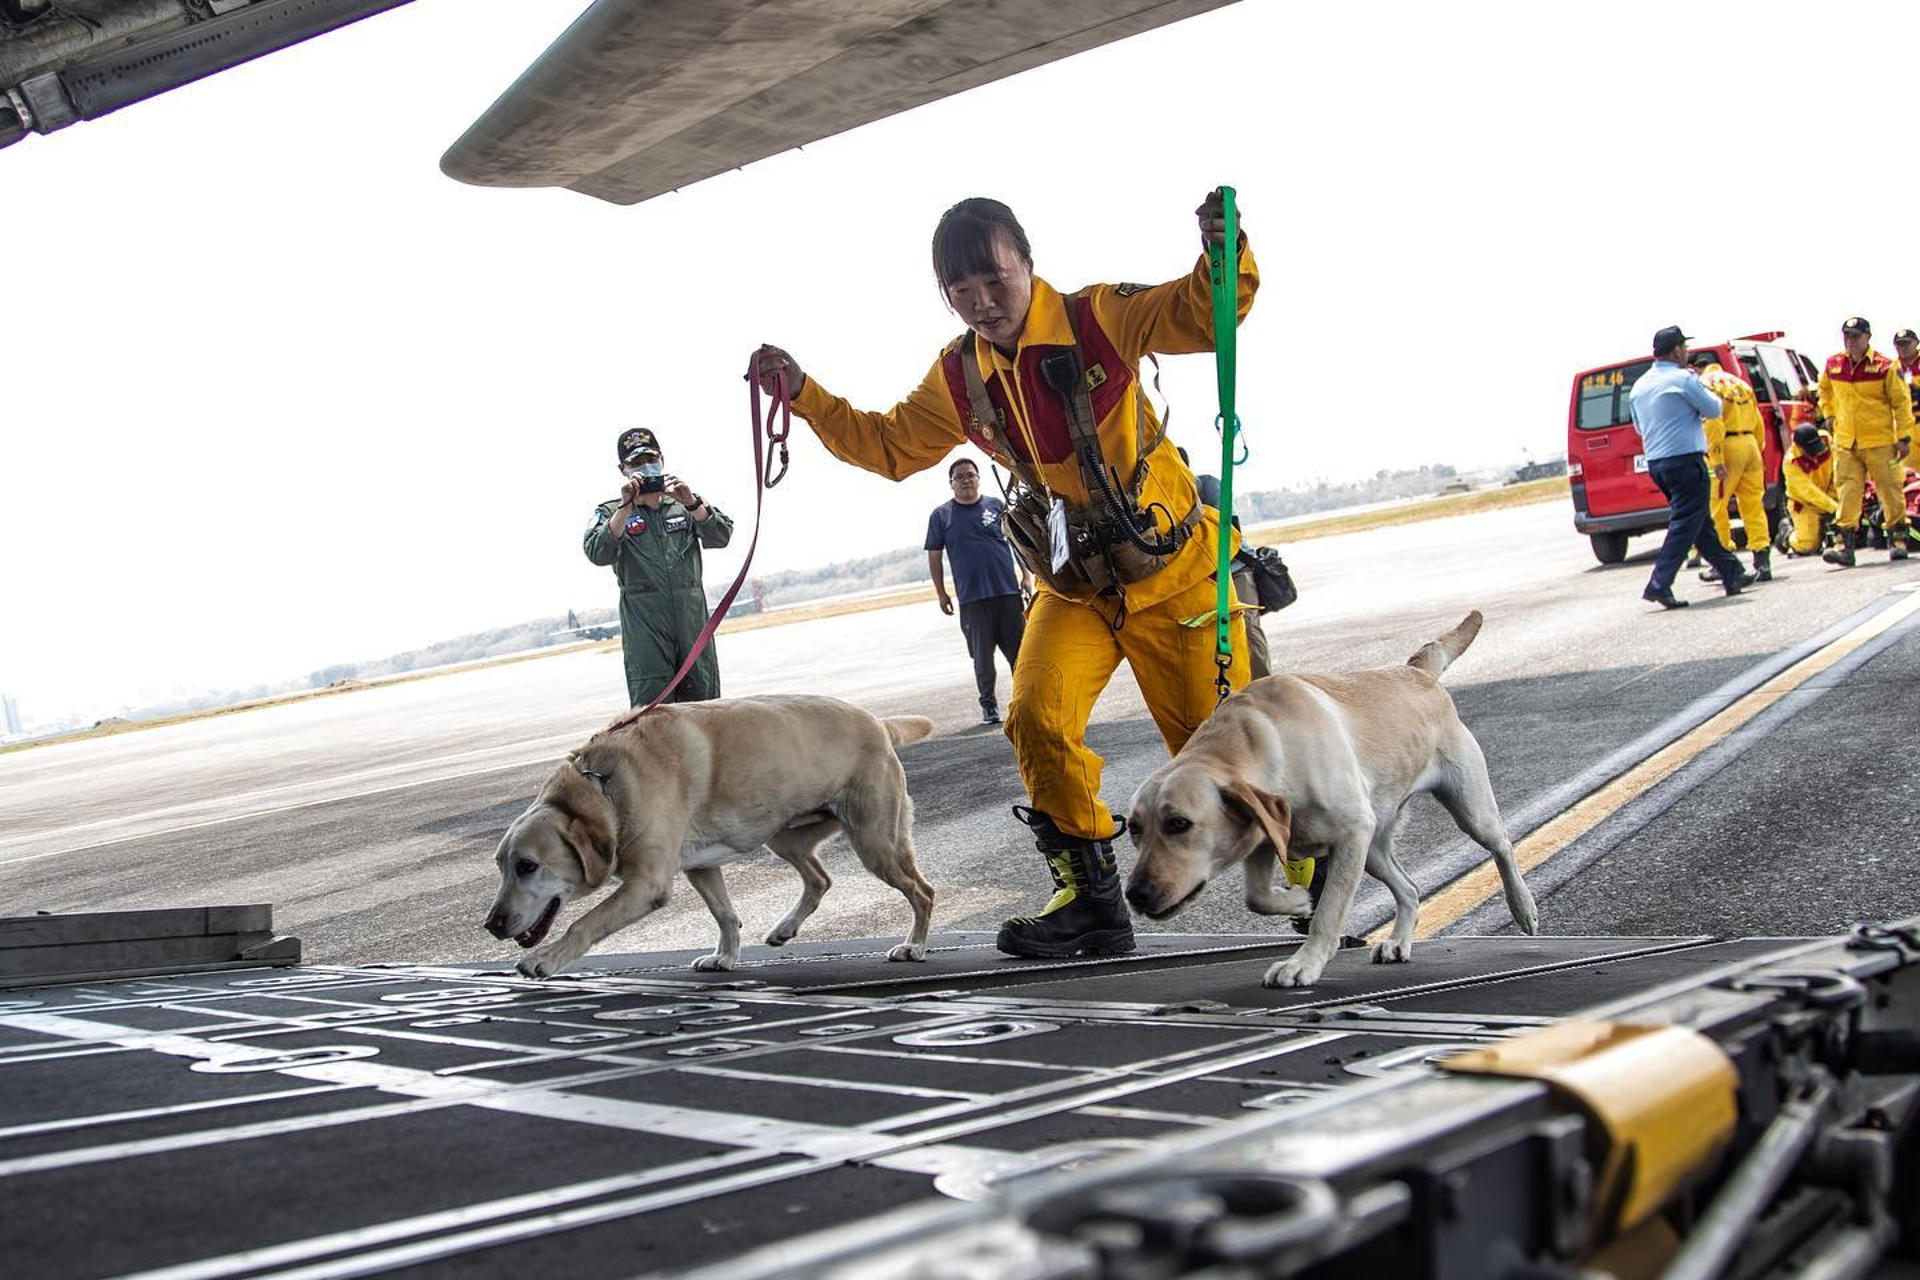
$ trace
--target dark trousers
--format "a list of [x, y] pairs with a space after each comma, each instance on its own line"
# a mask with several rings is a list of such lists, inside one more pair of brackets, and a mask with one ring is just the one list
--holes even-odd
[[1024, 614], [1021, 597], [1017, 594], [989, 597], [959, 605], [958, 616], [969, 653], [973, 660], [979, 700], [983, 709], [997, 708], [994, 656], [996, 649], [1005, 657], [1010, 669], [1016, 661], [1024, 630]]
[[1738, 561], [1719, 541], [1711, 521], [1712, 476], [1703, 454], [1695, 453], [1649, 461], [1649, 474], [1668, 500], [1672, 512], [1664, 541], [1656, 557], [1648, 588], [1656, 592], [1669, 592], [1690, 547], [1698, 549], [1704, 559], [1721, 575], [1723, 581], [1734, 581], [1745, 571]]

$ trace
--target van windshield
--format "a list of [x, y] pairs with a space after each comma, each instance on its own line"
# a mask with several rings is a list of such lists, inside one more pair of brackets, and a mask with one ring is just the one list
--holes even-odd
[[1576, 427], [1581, 430], [1601, 430], [1631, 422], [1628, 397], [1632, 387], [1651, 366], [1653, 360], [1647, 359], [1583, 375], [1580, 381]]
[[1759, 346], [1756, 350], [1772, 391], [1772, 399], [1782, 401], [1794, 398], [1807, 384], [1787, 351], [1774, 346]]

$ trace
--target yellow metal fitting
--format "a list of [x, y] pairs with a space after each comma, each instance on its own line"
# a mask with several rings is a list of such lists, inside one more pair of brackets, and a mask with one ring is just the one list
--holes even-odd
[[1692, 1178], [1705, 1171], [1730, 1138], [1737, 1116], [1737, 1071], [1723, 1050], [1710, 1039], [1683, 1027], [1570, 1021], [1496, 1045], [1452, 1055], [1438, 1064], [1447, 1071], [1539, 1080], [1579, 1105], [1597, 1125], [1590, 1151], [1596, 1166], [1596, 1240], [1629, 1229], [1648, 1218]]
[[1303, 888], [1310, 888], [1317, 860], [1311, 856], [1297, 859], [1289, 858], [1283, 859], [1283, 869], [1286, 881], [1291, 885]]

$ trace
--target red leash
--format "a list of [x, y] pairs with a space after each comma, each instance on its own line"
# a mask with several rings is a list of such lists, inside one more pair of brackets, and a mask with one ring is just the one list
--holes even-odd
[[[610, 732], [631, 724], [667, 700], [687, 676], [709, 644], [747, 577], [761, 530], [765, 493], [785, 477], [789, 459], [787, 441], [791, 428], [791, 399], [783, 367], [775, 375], [775, 387], [763, 421], [762, 414], [762, 392], [755, 371], [755, 358], [750, 358], [748, 374], [756, 482], [754, 531], [740, 570], [707, 620], [685, 660], [666, 687], [647, 705], [624, 712], [607, 727]], [[769, 446], [778, 447], [778, 472], [769, 472], [773, 460]]]

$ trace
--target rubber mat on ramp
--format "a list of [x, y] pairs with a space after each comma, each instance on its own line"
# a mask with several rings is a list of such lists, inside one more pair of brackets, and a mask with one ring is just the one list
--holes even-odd
[[[1716, 944], [1700, 939], [1451, 939], [1424, 946], [1411, 966], [1371, 966], [1364, 951], [1341, 953], [1322, 988], [1290, 994], [1261, 988], [1258, 976], [1292, 941], [1154, 935], [1131, 960], [1077, 967], [995, 963], [988, 938], [948, 935], [928, 966], [888, 965], [881, 953], [792, 952], [732, 975], [692, 975], [681, 956], [609, 957], [548, 983], [453, 969], [301, 967], [12, 990], [0, 1000], [0, 1250], [8, 1273], [60, 1279], [135, 1274], [198, 1277], [563, 1274], [585, 1278], [676, 1271], [915, 1201], [981, 1197], [995, 1187], [1264, 1110], [1281, 1110], [1521, 1030], [1559, 1012], [1576, 991], [1603, 996], [1697, 954], [1779, 951], [1786, 943]], [[916, 971], [877, 995], [856, 985], [878, 971]]]

